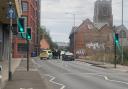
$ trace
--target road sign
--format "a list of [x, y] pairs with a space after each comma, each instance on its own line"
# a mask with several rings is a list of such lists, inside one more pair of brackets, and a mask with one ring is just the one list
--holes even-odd
[[8, 8], [7, 13], [7, 18], [14, 19], [16, 18], [16, 13], [14, 8]]

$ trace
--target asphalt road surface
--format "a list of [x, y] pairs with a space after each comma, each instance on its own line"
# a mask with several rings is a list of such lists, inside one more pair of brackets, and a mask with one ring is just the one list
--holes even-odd
[[128, 73], [118, 71], [114, 70], [101, 68], [93, 66], [90, 64], [82, 62], [76, 61], [62, 61], [58, 59], [59, 60], [37, 60], [35, 61], [38, 66], [39, 71], [43, 78], [44, 76], [54, 88], [55, 89], [128, 89]]

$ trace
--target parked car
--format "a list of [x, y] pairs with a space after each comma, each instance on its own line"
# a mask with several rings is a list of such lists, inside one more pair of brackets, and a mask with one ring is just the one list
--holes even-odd
[[73, 53], [69, 52], [65, 52], [62, 56], [62, 60], [65, 61], [74, 61], [74, 57]]
[[52, 51], [50, 50], [44, 50], [40, 52], [40, 57], [41, 61], [43, 59], [52, 59]]

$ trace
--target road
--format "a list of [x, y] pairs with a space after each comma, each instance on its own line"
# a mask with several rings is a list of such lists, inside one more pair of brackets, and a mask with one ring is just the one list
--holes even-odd
[[41, 75], [47, 79], [54, 88], [55, 89], [128, 89], [128, 73], [118, 71], [109, 69], [106, 69], [98, 67], [93, 66], [90, 64], [84, 62], [74, 61], [70, 61], [52, 60], [37, 60], [34, 62], [38, 65], [38, 69]]

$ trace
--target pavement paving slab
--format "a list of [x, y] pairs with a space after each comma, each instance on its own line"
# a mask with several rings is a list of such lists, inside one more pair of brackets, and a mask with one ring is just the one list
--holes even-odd
[[31, 70], [27, 71], [26, 64], [27, 64], [27, 60], [23, 59], [20, 64], [18, 68], [16, 70], [13, 75], [13, 79], [12, 80], [7, 82], [7, 83], [3, 89], [52, 89], [50, 88], [49, 88], [47, 83], [45, 79], [41, 78], [40, 74], [38, 72], [38, 68], [37, 70], [34, 64], [33, 64], [31, 60], [30, 61], [29, 65], [30, 69]]

